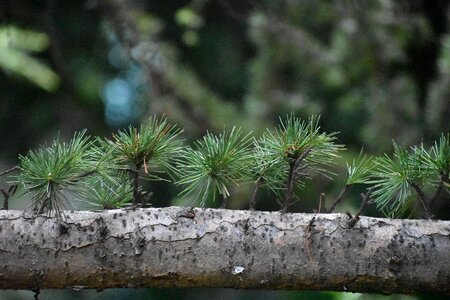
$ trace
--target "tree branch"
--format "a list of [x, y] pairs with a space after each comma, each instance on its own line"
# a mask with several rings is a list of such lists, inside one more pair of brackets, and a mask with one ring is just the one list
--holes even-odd
[[329, 213], [333, 212], [333, 211], [337, 205], [338, 204], [342, 201], [350, 190], [352, 186], [353, 185], [346, 185], [344, 186], [341, 191], [337, 198], [335, 199], [332, 205], [327, 212]]
[[[19, 211], [0, 211], [0, 259], [2, 263], [0, 274], [0, 289], [34, 289], [79, 287], [100, 289], [120, 287], [216, 287], [313, 290], [414, 294], [419, 293], [434, 293], [450, 296], [448, 250], [450, 246], [450, 221], [420, 220], [402, 220], [360, 217], [354, 228], [348, 228], [348, 218], [342, 214], [304, 214], [177, 207], [160, 208], [110, 210], [102, 212], [78, 211], [73, 212], [65, 211], [65, 220]], [[309, 251], [304, 247], [307, 240]], [[190, 217], [185, 217], [187, 209]]]

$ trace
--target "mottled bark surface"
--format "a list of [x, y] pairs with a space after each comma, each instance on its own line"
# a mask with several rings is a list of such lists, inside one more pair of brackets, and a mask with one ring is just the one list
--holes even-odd
[[67, 212], [65, 221], [20, 211], [0, 211], [0, 289], [64, 288], [69, 287], [99, 288], [126, 287], [215, 287], [324, 290], [388, 293], [436, 293], [450, 295], [450, 221], [400, 220], [362, 217], [353, 228], [348, 227], [348, 216], [340, 214], [282, 214], [275, 212], [170, 207], [129, 210], [113, 210], [101, 212]]

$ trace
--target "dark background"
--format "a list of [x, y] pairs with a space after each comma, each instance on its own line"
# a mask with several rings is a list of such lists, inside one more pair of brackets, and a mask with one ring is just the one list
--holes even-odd
[[[303, 118], [320, 113], [322, 128], [328, 132], [339, 131], [339, 139], [348, 149], [338, 163], [334, 180], [316, 178], [307, 184], [301, 200], [292, 210], [310, 212], [317, 206], [318, 196], [322, 191], [331, 199], [338, 194], [345, 172], [345, 162], [350, 161], [362, 148], [372, 156], [393, 152], [392, 140], [405, 146], [421, 143], [430, 144], [450, 128], [450, 1], [440, 1], [211, 1], [205, 0], [183, 1], [99, 1], [40, 1], [0, 1], [0, 170], [16, 165], [18, 156], [59, 136], [67, 140], [76, 131], [86, 128], [91, 135], [110, 136], [115, 130], [139, 123], [154, 114], [166, 114], [170, 121], [184, 128], [187, 142], [200, 137], [208, 130], [214, 132], [237, 125], [257, 136], [278, 122], [279, 117], [292, 113]], [[102, 291], [42, 291], [42, 299], [239, 299], [418, 299], [418, 297], [361, 295], [325, 292], [321, 293], [200, 289], [192, 290], [127, 289]], [[154, 206], [183, 205], [183, 199], [176, 198], [178, 191], [170, 184], [150, 183], [146, 188], [155, 191]], [[244, 186], [235, 191], [230, 206], [238, 210], [247, 208], [251, 187]], [[358, 210], [360, 189], [355, 189], [337, 211]], [[263, 192], [257, 209], [278, 210], [275, 200]], [[438, 217], [450, 218], [448, 193], [440, 200]], [[0, 299], [24, 299], [32, 297], [30, 292], [1, 292]], [[10, 208], [23, 209], [26, 204], [23, 199], [14, 199]], [[366, 215], [381, 216], [374, 207], [368, 207]], [[414, 209], [410, 217], [420, 216], [420, 209]], [[1, 178], [0, 185], [6, 185], [5, 178]]]

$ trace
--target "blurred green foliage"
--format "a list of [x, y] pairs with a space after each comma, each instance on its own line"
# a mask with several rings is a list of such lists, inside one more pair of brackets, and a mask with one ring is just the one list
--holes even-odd
[[52, 69], [29, 54], [31, 52], [43, 52], [48, 46], [49, 40], [46, 34], [33, 31], [20, 29], [12, 25], [7, 27], [0, 27], [0, 68], [12, 75], [19, 75], [27, 79], [37, 86], [48, 91], [54, 91], [58, 86], [60, 81], [59, 77]]

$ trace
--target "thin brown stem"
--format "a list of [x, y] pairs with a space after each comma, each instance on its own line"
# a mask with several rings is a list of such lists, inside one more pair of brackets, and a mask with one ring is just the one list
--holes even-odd
[[295, 183], [293, 179], [294, 174], [295, 162], [291, 162], [289, 166], [289, 171], [286, 186], [286, 191], [285, 198], [283, 202], [283, 206], [281, 210], [284, 212], [286, 212], [289, 204], [292, 198], [292, 197], [294, 190], [294, 183]]
[[87, 171], [79, 175], [73, 177], [69, 179], [70, 181], [75, 182], [76, 182], [81, 179], [89, 176], [96, 172], [96, 170], [89, 170], [91, 171]]
[[316, 218], [315, 214], [305, 229], [305, 241], [306, 247], [305, 247], [307, 251], [308, 257], [311, 263], [313, 260], [313, 259], [311, 251], [311, 242], [313, 231], [314, 223]]
[[34, 290], [30, 290], [34, 293], [34, 300], [38, 300], [39, 298], [40, 293], [40, 289], [32, 289]]
[[254, 210], [256, 205], [256, 196], [260, 186], [260, 183], [262, 179], [262, 177], [259, 177], [255, 183], [252, 194], [249, 206], [249, 210]]
[[297, 158], [295, 160], [291, 160], [289, 164], [289, 171], [287, 180], [286, 185], [286, 189], [285, 198], [283, 202], [283, 205], [280, 211], [281, 212], [287, 212], [287, 211], [289, 207], [293, 202], [292, 200], [296, 181], [299, 179], [299, 175], [296, 174], [299, 168], [304, 168], [300, 166], [301, 163], [311, 151], [313, 149], [309, 148], [308, 148]]
[[427, 197], [418, 184], [414, 182], [410, 182], [410, 184], [414, 189], [416, 192], [418, 196], [419, 200], [424, 208], [425, 214], [425, 215], [428, 219], [432, 219], [434, 217], [431, 211], [430, 206], [430, 202]]
[[352, 186], [347, 184], [342, 188], [340, 193], [336, 199], [334, 201], [332, 205], [328, 210], [327, 212], [329, 213], [333, 212], [335, 208], [345, 197], [351, 189]]
[[322, 209], [325, 211], [326, 211], [325, 204], [325, 193], [321, 193], [319, 198], [319, 202], [318, 213], [321, 213]]
[[20, 170], [20, 167], [19, 166], [15, 166], [11, 168], [0, 173], [0, 177], [1, 176], [8, 174], [17, 170]]
[[128, 169], [129, 173], [131, 174], [133, 185], [133, 200], [132, 205], [135, 206], [140, 202], [140, 186], [139, 169], [141, 168], [136, 167], [136, 169]]
[[294, 166], [293, 180], [295, 186], [295, 182], [299, 179], [301, 175], [305, 174], [304, 172], [300, 172], [308, 167], [305, 165], [300, 166], [302, 165], [301, 164], [306, 157], [311, 151], [312, 149], [310, 148], [306, 150], [296, 159]]
[[3, 208], [4, 210], [8, 210], [9, 208], [8, 201], [10, 194], [7, 192], [2, 188], [0, 190], [3, 195], [4, 199], [3, 204]]
[[358, 222], [360, 216], [366, 207], [369, 202], [370, 196], [373, 188], [372, 187], [368, 189], [367, 189], [366, 193], [361, 193], [362, 201], [361, 205], [356, 215], [355, 216], [351, 216], [351, 215], [348, 211], [347, 213], [350, 217], [349, 226], [352, 227]]
[[227, 204], [227, 200], [226, 196], [223, 196], [222, 202], [220, 206], [221, 209], [225, 209]]
[[361, 205], [356, 215], [358, 217], [360, 216], [366, 207], [369, 202], [372, 190], [373, 190], [373, 187], [372, 187], [368, 189], [367, 190], [365, 194], [361, 193], [362, 201]]
[[2, 188], [0, 188], [0, 192], [1, 192], [4, 198], [3, 204], [3, 208], [4, 210], [8, 210], [9, 208], [9, 199], [11, 195], [14, 195], [18, 187], [18, 185], [17, 184], [13, 184], [9, 186], [8, 190], [4, 190], [2, 186]]
[[444, 187], [444, 183], [447, 178], [448, 178], [449, 174], [448, 172], [444, 174], [441, 174], [441, 177], [440, 182], [436, 191], [432, 198], [430, 199], [429, 204], [430, 210], [433, 211], [434, 206], [437, 199], [441, 193]]

